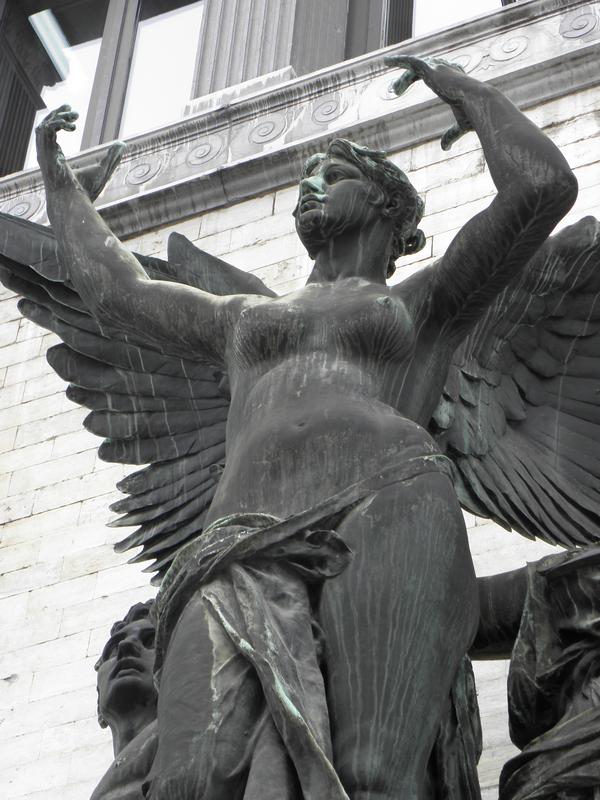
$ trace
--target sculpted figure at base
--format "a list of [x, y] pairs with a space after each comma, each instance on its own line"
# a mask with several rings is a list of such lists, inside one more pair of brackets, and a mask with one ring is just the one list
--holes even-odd
[[[161, 587], [157, 600], [158, 749], [146, 795], [153, 800], [272, 800], [478, 798], [474, 767], [479, 743], [464, 658], [478, 624], [478, 595], [460, 505], [524, 533], [571, 545], [598, 538], [600, 497], [592, 471], [598, 468], [600, 431], [587, 402], [596, 404], [598, 291], [597, 222], [589, 218], [549, 240], [548, 235], [576, 200], [576, 180], [560, 152], [504, 95], [444, 63], [400, 55], [389, 62], [406, 70], [395, 84], [399, 94], [419, 78], [450, 106], [457, 121], [441, 142], [446, 148], [468, 129], [477, 133], [498, 192], [491, 204], [463, 227], [440, 260], [393, 287], [385, 285], [398, 258], [423, 246], [422, 201], [404, 174], [381, 153], [338, 138], [304, 165], [295, 215], [297, 232], [315, 263], [305, 288], [279, 298], [257, 279], [171, 235], [168, 262], [136, 256], [123, 247], [99, 217], [62, 155], [55, 133], [73, 129], [77, 115], [65, 106], [48, 116], [36, 133], [52, 232], [30, 226], [27, 238], [5, 237], [3, 282], [23, 295], [22, 313], [60, 335], [65, 343], [49, 351], [50, 364], [70, 383], [69, 397], [91, 409], [85, 426], [106, 438], [99, 452], [107, 460], [150, 465], [122, 481], [121, 524], [139, 526], [119, 547], [143, 547], [134, 560], [152, 558]], [[444, 747], [456, 748], [452, 769], [443, 759]]]
[[522, 751], [503, 767], [500, 783], [500, 800], [524, 800], [528, 798], [550, 798], [558, 800], [595, 800], [600, 794], [600, 757], [598, 749], [600, 720], [600, 548], [596, 546], [547, 557], [529, 565], [527, 571], [527, 593], [522, 621], [511, 661], [508, 689], [511, 738]]
[[97, 663], [98, 717], [101, 726], [111, 728], [115, 759], [92, 794], [91, 800], [141, 800], [143, 796], [143, 785], [149, 776], [156, 752], [157, 742], [157, 727], [156, 716], [157, 694], [154, 682], [155, 628], [150, 618], [153, 601], [133, 605], [124, 617], [113, 625], [110, 637]]

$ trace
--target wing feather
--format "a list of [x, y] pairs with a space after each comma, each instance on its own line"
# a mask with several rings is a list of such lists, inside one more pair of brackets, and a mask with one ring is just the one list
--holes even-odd
[[460, 500], [471, 512], [488, 517], [529, 537], [536, 537], [565, 546], [589, 544], [600, 539], [600, 308], [600, 223], [589, 216], [549, 240], [520, 275], [501, 295], [455, 354], [440, 405], [433, 416], [432, 427], [441, 445], [457, 464], [456, 485]]
[[[84, 426], [104, 439], [98, 453], [104, 460], [145, 466], [122, 480], [117, 487], [128, 496], [114, 504], [112, 509], [123, 516], [111, 523], [117, 527], [140, 526], [114, 546], [118, 552], [141, 547], [131, 561], [152, 561], [146, 571], [156, 572], [153, 582], [159, 582], [180, 546], [200, 534], [224, 465], [227, 416], [230, 404], [222, 365], [210, 363], [202, 353], [165, 353], [125, 332], [98, 324], [69, 281], [68, 269], [59, 260], [56, 242], [50, 229], [0, 213], [0, 282], [22, 297], [18, 307], [25, 317], [59, 336], [63, 343], [50, 348], [46, 356], [51, 366], [68, 384], [67, 397], [90, 410]], [[150, 278], [184, 283], [217, 294], [251, 294], [275, 296], [256, 276], [250, 275], [202, 251], [177, 234], [169, 242], [169, 261], [134, 254]]]

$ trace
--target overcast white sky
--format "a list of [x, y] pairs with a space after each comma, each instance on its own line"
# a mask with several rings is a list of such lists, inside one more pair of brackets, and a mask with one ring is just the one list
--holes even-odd
[[453, 24], [501, 8], [501, 0], [417, 0], [415, 12], [414, 35], [416, 36], [447, 27]]

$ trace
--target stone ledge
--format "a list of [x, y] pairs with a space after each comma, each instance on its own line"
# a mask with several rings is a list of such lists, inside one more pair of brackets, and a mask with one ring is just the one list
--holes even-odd
[[[101, 198], [99, 208], [112, 229], [122, 237], [130, 237], [161, 226], [279, 188], [296, 180], [303, 159], [335, 136], [345, 136], [385, 150], [401, 150], [439, 136], [452, 121], [451, 112], [422, 85], [415, 85], [400, 99], [390, 92], [391, 73], [383, 66], [383, 54], [400, 51], [424, 55], [441, 55], [462, 65], [466, 71], [501, 88], [520, 106], [526, 108], [598, 83], [595, 69], [600, 53], [600, 2], [588, 3], [578, 0], [530, 0], [440, 32], [411, 40], [231, 101], [220, 107], [131, 140], [127, 154]], [[0, 180], [0, 210], [28, 219], [46, 222], [43, 192], [39, 171], [30, 171]], [[106, 149], [102, 146], [72, 159], [75, 166], [88, 164]]]

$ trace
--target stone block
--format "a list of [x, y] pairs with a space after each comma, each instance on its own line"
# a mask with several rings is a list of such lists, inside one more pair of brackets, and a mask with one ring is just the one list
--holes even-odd
[[15, 365], [21, 364], [24, 361], [35, 358], [40, 354], [42, 339], [35, 339], [14, 343], [0, 348], [0, 367]]
[[[59, 580], [49, 585], [34, 589], [29, 593], [28, 604], [28, 615], [36, 615], [43, 609], [63, 610], [84, 602], [92, 598], [96, 583], [96, 575], [83, 575], [67, 580]], [[58, 559], [58, 569], [59, 575], [62, 567], [62, 553], [57, 553]]]
[[265, 218], [257, 223], [252, 223], [233, 228], [230, 232], [230, 245], [229, 250], [232, 251], [246, 247], [252, 246], [275, 239], [282, 236], [292, 234], [296, 235], [295, 230], [294, 219], [291, 214], [287, 213], [274, 214]]
[[567, 95], [538, 105], [527, 110], [527, 115], [537, 126], [542, 127], [554, 140], [553, 133], [554, 126], [561, 123], [570, 122], [580, 118], [591, 112], [598, 111], [598, 95], [597, 86], [585, 89]]
[[60, 561], [47, 564], [36, 564], [10, 572], [7, 572], [0, 575], [0, 597], [16, 594], [36, 588], [56, 583], [60, 577]]
[[21, 764], [37, 760], [41, 750], [41, 743], [43, 736], [42, 731], [35, 731], [35, 732], [14, 737], [3, 741], [0, 750], [0, 769], [3, 773], [7, 768], [15, 767]]
[[258, 273], [258, 269], [283, 260], [303, 255], [307, 252], [294, 232], [281, 237], [228, 253], [227, 260], [236, 267]]
[[[16, 428], [12, 428], [0, 432], [0, 454], [8, 453], [8, 451], [12, 450], [16, 436], [17, 430]], [[3, 455], [0, 460], [0, 464], [2, 464], [3, 470], [6, 471], [10, 468], [7, 467], [9, 456]]]
[[63, 754], [62, 756], [42, 758], [6, 770], [3, 777], [6, 786], [4, 797], [8, 800], [15, 798], [23, 798], [43, 788], [45, 792], [54, 791], [55, 795], [59, 794], [58, 789], [67, 782], [70, 764], [70, 754]]
[[38, 554], [40, 546], [40, 539], [33, 539], [30, 541], [7, 546], [0, 544], [0, 563], [2, 566], [2, 572], [6, 573], [27, 567], [38, 560]]
[[251, 222], [260, 220], [272, 214], [274, 202], [272, 194], [268, 194], [224, 208], [204, 214], [201, 218], [199, 236], [204, 237]]
[[476, 174], [437, 186], [427, 191], [425, 197], [425, 209], [428, 217], [448, 209], [453, 209], [467, 202], [493, 196], [497, 192], [488, 170]]
[[93, 470], [95, 459], [94, 450], [49, 461], [40, 466], [40, 464], [13, 471], [9, 489], [9, 495], [16, 494], [21, 494], [26, 491], [30, 491], [57, 484], [68, 479], [88, 474]]
[[59, 554], [64, 554], [64, 557], [73, 556], [78, 552], [106, 543], [107, 539], [106, 534], [107, 528], [101, 520], [99, 523], [93, 523], [79, 526], [75, 524], [66, 526], [64, 530], [60, 530], [48, 533], [42, 538], [38, 555], [40, 561], [54, 558]]
[[69, 773], [69, 783], [89, 781], [90, 776], [97, 776], [98, 781], [111, 764], [113, 759], [112, 748], [93, 746], [79, 747], [73, 751], [72, 756]]
[[0, 524], [4, 525], [6, 523], [26, 517], [29, 517], [32, 512], [34, 497], [33, 491], [19, 495], [14, 495], [9, 498], [6, 498], [0, 502]]
[[122, 591], [104, 595], [85, 602], [80, 602], [64, 608], [60, 631], [62, 636], [91, 629], [89, 648], [94, 638], [94, 648], [87, 653], [93, 658], [97, 659], [108, 637], [112, 623], [123, 617], [132, 604], [139, 602], [144, 602], [156, 594], [156, 588], [148, 585], [148, 577], [144, 576], [145, 584]]
[[[0, 656], [0, 674], [18, 673], [24, 670], [33, 672], [86, 657], [89, 638], [89, 632], [80, 632], [75, 634], [58, 638], [23, 648], [18, 651], [1, 651]], [[57, 721], [50, 724], [58, 724]]]
[[90, 717], [96, 707], [94, 694], [85, 688], [38, 700], [9, 710], [0, 723], [0, 743], [11, 737], [44, 729], [53, 725], [63, 724]]
[[12, 320], [14, 321], [6, 322], [0, 325], [0, 348], [11, 344], [16, 341], [19, 329], [19, 320]]
[[43, 731], [41, 737], [40, 752], [42, 756], [62, 752], [71, 753], [79, 747], [85, 747], [94, 746], [98, 749], [104, 751], [108, 750], [112, 755], [112, 738], [109, 730], [100, 728], [96, 714], [90, 717], [60, 725], [54, 725]]
[[[83, 525], [102, 523], [104, 526], [112, 515], [109, 511], [109, 506], [113, 502], [124, 497], [114, 487], [111, 492], [96, 496], [82, 502], [79, 517], [78, 524]], [[112, 529], [106, 528], [106, 541], [116, 541], [126, 535], [133, 528], [128, 528]], [[114, 538], [108, 538], [114, 533]]]
[[[555, 144], [561, 148], [561, 153], [569, 152], [568, 147], [573, 143], [589, 139], [597, 135], [600, 131], [597, 110], [593, 110], [576, 118], [569, 119], [565, 122], [558, 123], [551, 126], [551, 137]], [[595, 155], [591, 150], [590, 155]], [[566, 156], [570, 164], [570, 159]]]
[[482, 149], [477, 149], [460, 155], [452, 156], [452, 154], [446, 159], [435, 164], [429, 164], [411, 172], [408, 176], [418, 192], [421, 194], [433, 189], [447, 184], [465, 180], [470, 177], [481, 174], [484, 170], [485, 162]]
[[0, 324], [4, 324], [14, 320], [21, 320], [21, 315], [17, 308], [17, 301], [16, 296], [12, 295], [0, 300]]
[[39, 398], [48, 398], [48, 396], [60, 392], [64, 394], [66, 387], [65, 383], [53, 370], [47, 374], [28, 380], [24, 386], [23, 401], [27, 401]]
[[[0, 409], [4, 409], [9, 407], [18, 405], [21, 401], [23, 397], [25, 386], [24, 384], [14, 384], [3, 387], [0, 393]], [[15, 423], [11, 424], [3, 427], [14, 427]]]
[[72, 691], [87, 687], [92, 688], [96, 686], [96, 674], [94, 668], [95, 659], [86, 658], [79, 660], [34, 672], [30, 692], [30, 700], [34, 701], [61, 694], [67, 686]]
[[297, 203], [298, 197], [298, 187], [297, 182], [291, 185], [282, 189], [277, 190], [274, 197], [273, 212], [274, 215], [285, 214], [291, 215]]
[[82, 549], [74, 553], [66, 553], [63, 558], [61, 577], [67, 579], [81, 575], [94, 574], [99, 570], [121, 565], [126, 561], [128, 556], [115, 553], [112, 547], [107, 544], [103, 543], [101, 545], [94, 547]]
[[433, 242], [432, 247], [432, 255], [438, 258], [444, 255], [452, 241], [460, 230], [460, 228], [456, 228], [451, 230], [439, 233], [432, 237]]
[[474, 133], [468, 133], [452, 145], [451, 151], [443, 151], [440, 145], [440, 139], [433, 139], [417, 146], [412, 149], [410, 165], [408, 172], [412, 174], [418, 170], [465, 154], [476, 150], [480, 150], [481, 148], [478, 138]]
[[37, 536], [42, 536], [55, 530], [68, 529], [75, 525], [80, 512], [80, 503], [70, 504], [35, 516], [18, 519], [3, 526], [1, 534], [2, 542], [7, 545], [31, 540], [33, 530]]
[[33, 508], [33, 513], [39, 513], [63, 505], [67, 505], [79, 500], [89, 499], [108, 492], [122, 476], [122, 469], [118, 468], [70, 479], [36, 490]]
[[47, 362], [45, 354], [35, 358], [8, 366], [5, 378], [5, 385], [10, 385], [14, 383], [26, 382], [28, 380], [47, 375], [53, 371]]
[[47, 790], [46, 789], [28, 794], [23, 800], [56, 800], [57, 795], [60, 795], [60, 800], [87, 800], [90, 796], [97, 783], [97, 780], [88, 780], [83, 782], [61, 784], [59, 787]]
[[421, 223], [420, 227], [427, 237], [443, 232], [462, 227], [470, 219], [489, 205], [492, 199], [493, 195], [480, 198], [448, 208], [434, 214], [428, 214]]
[[98, 598], [120, 592], [139, 587], [144, 589], [144, 593], [152, 594], [148, 586], [149, 580], [149, 576], [141, 571], [145, 565], [131, 564], [123, 564], [123, 565], [102, 570], [97, 575], [97, 581], [94, 596]]
[[71, 410], [58, 413], [47, 420], [38, 420], [26, 423], [19, 426], [15, 440], [15, 447], [18, 448], [55, 438], [63, 433], [69, 433], [80, 429], [85, 413], [82, 409], [76, 408]]
[[20, 317], [19, 322], [19, 327], [17, 337], [17, 341], [22, 341], [28, 339], [33, 339], [44, 335], [44, 329], [31, 321], [23, 317]]
[[12, 472], [36, 465], [44, 465], [50, 460], [53, 447], [53, 441], [46, 441], [38, 444], [35, 444], [12, 451], [4, 458], [0, 459], [0, 474], [7, 472]]
[[59, 630], [62, 617], [62, 611], [53, 609], [40, 609], [34, 614], [29, 614], [27, 618], [12, 630], [11, 634], [6, 639], [5, 652], [18, 651], [41, 643], [53, 641], [59, 634]]
[[166, 251], [168, 236], [173, 232], [179, 233], [194, 241], [199, 238], [201, 221], [197, 218], [192, 218], [187, 220], [183, 220], [173, 225], [168, 226], [146, 233], [134, 241], [127, 243], [127, 248], [143, 255], [154, 255]]
[[17, 707], [28, 702], [33, 675], [30, 671], [24, 671], [7, 673], [7, 674], [0, 673], [0, 712]]
[[[69, 433], [65, 433], [56, 437], [53, 442], [52, 457], [56, 458], [81, 452], [88, 450], [92, 450], [96, 451], [101, 441], [98, 437], [81, 428]], [[83, 420], [84, 416], [83, 413], [81, 419]]]
[[102, 625], [90, 631], [89, 641], [88, 645], [87, 654], [96, 658], [97, 659], [102, 650], [103, 647], [107, 640], [107, 629], [105, 625]]
[[32, 421], [48, 419], [63, 411], [68, 411], [73, 406], [67, 407], [67, 400], [63, 391], [50, 397], [41, 398], [27, 402], [22, 402], [15, 406], [2, 409], [0, 412], [0, 429], [4, 429], [24, 424]]

